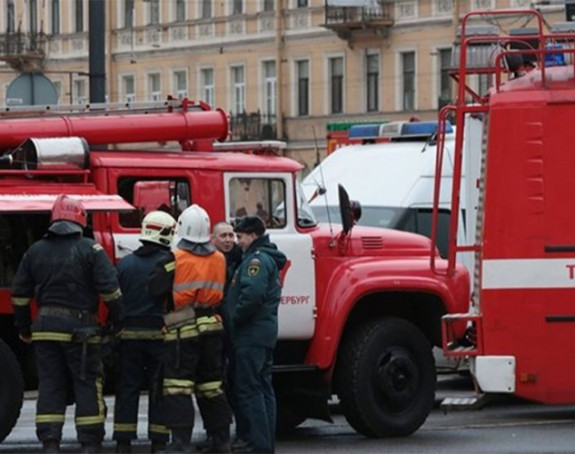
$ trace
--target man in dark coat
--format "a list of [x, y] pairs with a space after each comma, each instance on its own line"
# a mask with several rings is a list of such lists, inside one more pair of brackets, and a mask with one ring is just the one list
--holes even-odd
[[234, 452], [246, 452], [269, 453], [275, 451], [276, 404], [272, 381], [273, 351], [278, 337], [278, 309], [281, 295], [280, 272], [287, 262], [286, 256], [269, 240], [263, 220], [256, 216], [247, 216], [237, 221], [234, 230], [237, 236], [238, 244], [244, 252], [243, 259], [233, 278], [228, 297], [232, 316], [231, 335], [235, 359], [235, 374], [242, 379], [236, 381], [235, 395], [237, 400], [237, 412], [236, 417], [240, 426], [245, 428], [248, 444]]

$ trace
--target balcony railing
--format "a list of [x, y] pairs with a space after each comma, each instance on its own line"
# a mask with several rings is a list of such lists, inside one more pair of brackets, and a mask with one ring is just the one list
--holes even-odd
[[7, 61], [16, 71], [24, 71], [37, 70], [42, 68], [46, 54], [45, 49], [47, 41], [45, 33], [37, 33], [19, 32], [10, 32], [0, 35], [0, 60]]
[[250, 113], [245, 112], [237, 114], [230, 114], [230, 127], [232, 136], [232, 140], [272, 140], [277, 139], [276, 117], [275, 114], [268, 114], [259, 111]]
[[382, 0], [372, 3], [367, 3], [362, 6], [342, 6], [330, 4], [329, 0], [326, 0], [325, 7], [325, 22], [323, 26], [334, 31], [343, 38], [348, 38], [355, 31], [373, 31], [380, 34], [393, 25], [394, 21], [393, 17], [394, 3], [386, 0]]

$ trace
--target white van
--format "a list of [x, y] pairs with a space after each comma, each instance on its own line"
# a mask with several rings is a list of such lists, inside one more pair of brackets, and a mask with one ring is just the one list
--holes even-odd
[[[338, 198], [337, 184], [343, 185], [352, 199], [360, 202], [362, 209], [359, 225], [396, 229], [419, 233], [430, 237], [437, 147], [433, 137], [438, 122], [393, 122], [380, 127], [379, 137], [387, 135], [391, 140], [387, 142], [346, 146], [339, 148], [322, 161], [302, 182], [304, 193], [318, 221], [326, 223], [339, 223]], [[458, 244], [470, 244], [474, 243], [477, 193], [476, 179], [479, 174], [479, 157], [465, 156], [464, 171], [460, 204], [464, 222], [459, 223]], [[446, 256], [447, 251], [451, 201], [453, 158], [455, 128], [447, 123], [441, 187], [437, 245], [442, 256]], [[481, 141], [481, 119], [467, 119], [469, 131], [465, 136], [466, 140]], [[473, 261], [470, 253], [459, 255], [458, 259], [467, 266], [471, 274]], [[372, 141], [373, 137], [367, 137], [366, 141]]]

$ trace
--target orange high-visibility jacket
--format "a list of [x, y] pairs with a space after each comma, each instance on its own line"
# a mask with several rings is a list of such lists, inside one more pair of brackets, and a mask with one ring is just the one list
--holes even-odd
[[174, 253], [176, 261], [173, 292], [175, 309], [188, 305], [210, 307], [215, 307], [222, 301], [226, 274], [226, 263], [224, 255], [221, 252], [217, 251], [206, 256], [199, 256], [183, 250], [177, 249]]

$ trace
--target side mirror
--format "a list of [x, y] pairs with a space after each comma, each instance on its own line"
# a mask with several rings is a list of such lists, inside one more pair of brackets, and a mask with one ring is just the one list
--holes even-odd
[[343, 230], [344, 234], [347, 234], [351, 229], [353, 224], [351, 206], [350, 200], [347, 192], [344, 187], [340, 184], [338, 184], [339, 208], [342, 222]]

